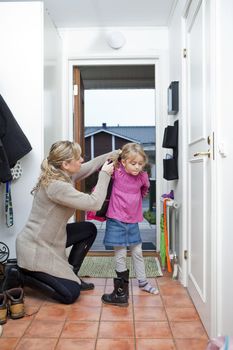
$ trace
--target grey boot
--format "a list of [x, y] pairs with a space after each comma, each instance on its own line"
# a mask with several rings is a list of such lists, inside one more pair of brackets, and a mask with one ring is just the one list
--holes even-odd
[[124, 287], [128, 298], [129, 296], [129, 271], [128, 269], [122, 272], [120, 272], [116, 271], [117, 276], [118, 278], [122, 278], [123, 279], [125, 283], [124, 282]]
[[126, 282], [122, 279], [124, 278], [115, 278], [113, 279], [114, 283], [114, 289], [112, 293], [110, 294], [104, 294], [101, 299], [103, 303], [108, 304], [119, 306], [128, 306], [128, 302], [127, 289]]

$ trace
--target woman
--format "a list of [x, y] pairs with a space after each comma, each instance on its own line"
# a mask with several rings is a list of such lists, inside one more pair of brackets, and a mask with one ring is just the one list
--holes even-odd
[[[24, 284], [39, 288], [52, 298], [66, 304], [73, 303], [79, 296], [80, 290], [93, 289], [94, 285], [83, 282], [77, 275], [81, 265], [96, 236], [97, 231], [95, 225], [89, 222], [67, 223], [76, 210], [99, 210], [104, 202], [113, 168], [113, 163], [108, 164], [107, 159], [119, 156], [118, 151], [100, 156], [84, 164], [81, 155], [81, 148], [77, 143], [66, 141], [61, 141], [53, 144], [47, 157], [42, 163], [40, 176], [37, 184], [33, 190], [34, 198], [30, 215], [28, 221], [16, 240], [17, 263], [20, 268], [20, 278]], [[102, 166], [95, 189], [90, 195], [79, 191], [74, 188], [74, 181], [83, 179], [98, 170]], [[14, 268], [10, 268], [6, 275], [6, 286], [14, 273]], [[66, 247], [73, 246], [67, 259]]]

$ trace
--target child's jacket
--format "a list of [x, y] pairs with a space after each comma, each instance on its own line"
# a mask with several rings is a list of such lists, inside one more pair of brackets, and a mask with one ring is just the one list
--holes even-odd
[[147, 194], [149, 186], [149, 181], [148, 174], [145, 172], [138, 173], [140, 174], [136, 176], [127, 173], [122, 165], [120, 165], [119, 169], [116, 169], [113, 176], [113, 185], [108, 210], [106, 216], [110, 218], [116, 219], [122, 222], [129, 223], [135, 223], [143, 221], [142, 208], [142, 198]]

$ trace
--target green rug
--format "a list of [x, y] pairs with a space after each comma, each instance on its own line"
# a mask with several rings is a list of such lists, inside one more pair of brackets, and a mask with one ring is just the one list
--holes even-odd
[[[79, 272], [79, 277], [92, 277], [107, 278], [111, 278], [116, 277], [114, 259], [114, 257], [110, 256], [86, 256]], [[146, 272], [146, 277], [157, 277], [163, 275], [161, 269], [159, 261], [157, 257], [144, 257], [145, 266]], [[131, 257], [127, 257], [127, 267], [130, 271], [130, 277], [135, 277], [135, 273], [133, 268], [132, 261]]]

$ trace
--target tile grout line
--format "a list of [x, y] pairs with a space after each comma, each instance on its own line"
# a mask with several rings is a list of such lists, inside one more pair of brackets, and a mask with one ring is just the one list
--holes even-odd
[[[103, 310], [103, 304], [101, 301], [100, 313], [99, 317], [98, 326], [96, 337], [95, 344], [95, 349], [97, 348], [97, 344], [99, 337], [99, 332], [101, 323], [101, 319]], [[107, 278], [105, 278], [104, 290], [104, 294], [106, 289], [107, 283]]]
[[156, 281], [157, 283], [157, 287], [158, 285], [159, 292], [161, 299], [162, 303], [166, 316], [168, 324], [172, 337], [173, 342], [176, 350], [177, 348], [178, 350], [177, 345], [175, 339], [173, 335], [173, 334], [170, 323], [167, 312], [166, 308], [164, 303], [163, 296], [160, 289], [160, 284]]
[[[35, 314], [32, 314], [33, 317], [31, 318], [29, 323], [27, 327], [25, 329], [22, 335], [21, 336], [20, 338], [19, 336], [17, 343], [16, 342], [16, 347], [14, 348], [17, 348], [18, 344], [25, 335], [26, 331], [28, 330], [32, 323], [35, 318], [35, 316], [38, 312], [40, 310], [37, 310]], [[24, 305], [25, 307], [25, 302], [26, 298], [25, 291], [24, 293]], [[27, 316], [25, 317], [29, 317], [31, 316]]]
[[132, 312], [133, 320], [132, 318], [133, 323], [134, 337], [134, 349], [136, 350], [136, 332], [135, 317], [134, 303], [133, 288], [132, 279], [130, 279], [131, 285], [131, 290], [132, 306]]
[[[64, 329], [66, 323], [68, 319], [68, 313], [67, 311], [66, 317], [63, 322], [63, 325], [60, 332], [59, 337], [58, 335], [56, 343], [54, 349], [55, 350], [56, 350], [56, 349], [61, 338], [61, 335]], [[69, 312], [71, 308], [71, 307], [69, 304]]]

